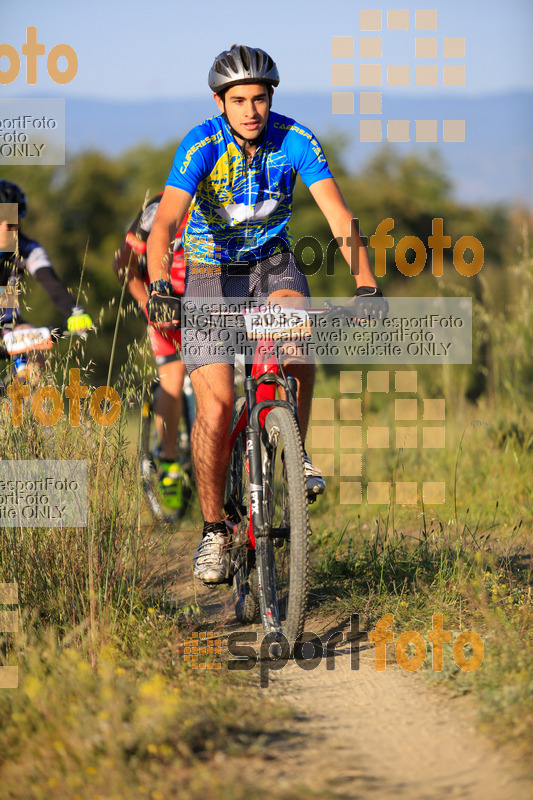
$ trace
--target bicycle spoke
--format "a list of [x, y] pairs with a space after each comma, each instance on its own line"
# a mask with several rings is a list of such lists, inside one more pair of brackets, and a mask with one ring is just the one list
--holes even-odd
[[306, 608], [308, 561], [308, 520], [303, 471], [303, 453], [296, 422], [288, 408], [279, 407], [271, 410], [266, 418], [262, 441], [263, 495], [263, 513], [265, 525], [265, 536], [257, 540], [257, 558], [259, 579], [259, 590], [263, 623], [266, 632], [284, 634], [291, 643], [303, 629]]
[[[236, 618], [239, 622], [250, 624], [257, 620], [259, 611], [258, 600], [257, 575], [255, 561], [255, 550], [248, 548], [248, 535], [249, 481], [246, 469], [246, 437], [243, 430], [236, 438], [231, 456], [226, 487], [226, 512], [235, 525], [230, 550], [230, 572], [233, 577], [233, 594]], [[234, 406], [232, 421], [232, 429], [240, 417], [244, 404], [244, 398], [238, 398]]]

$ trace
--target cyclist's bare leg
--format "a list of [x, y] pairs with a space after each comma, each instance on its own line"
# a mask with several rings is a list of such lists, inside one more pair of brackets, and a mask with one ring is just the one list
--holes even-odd
[[[300, 426], [302, 442], [306, 442], [305, 441], [310, 415], [316, 369], [314, 363], [294, 363], [288, 362], [284, 364], [284, 369], [287, 374], [294, 377], [298, 382], [297, 395], [298, 415]], [[298, 307], [308, 301], [301, 293], [288, 289], [281, 289], [272, 293], [269, 297], [267, 302], [276, 298], [293, 298], [289, 304]], [[295, 298], [301, 298], [303, 302], [299, 303]], [[284, 392], [280, 390], [280, 396]]]
[[176, 457], [175, 449], [178, 425], [182, 412], [182, 387], [186, 369], [182, 361], [176, 360], [159, 366], [160, 387], [158, 391], [155, 404], [156, 424], [161, 442], [161, 458], [172, 462]]
[[226, 477], [230, 457], [229, 438], [228, 434], [234, 395], [234, 370], [231, 364], [212, 364], [195, 369], [191, 374], [191, 381], [194, 390], [197, 410], [191, 436], [192, 453], [198, 494], [205, 522], [219, 522], [224, 516], [223, 508]]

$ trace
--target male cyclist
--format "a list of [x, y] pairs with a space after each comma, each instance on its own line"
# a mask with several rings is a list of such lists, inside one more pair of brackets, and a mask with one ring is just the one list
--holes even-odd
[[[182, 389], [186, 366], [180, 359], [180, 332], [173, 329], [162, 330], [148, 322], [147, 331], [159, 374], [160, 388], [157, 393], [155, 407], [161, 444], [157, 457], [159, 464], [159, 478], [165, 505], [177, 509], [181, 504], [180, 482], [183, 478], [182, 468], [177, 462], [176, 443], [178, 426], [182, 411]], [[162, 196], [162, 192], [150, 199], [140, 211], [128, 230], [120, 249], [115, 255], [114, 268], [121, 283], [126, 279], [128, 290], [144, 312], [149, 298], [146, 265], [146, 244], [156, 212]], [[184, 253], [180, 238], [186, 223], [185, 217], [171, 246], [172, 256], [170, 275], [173, 292], [181, 296], [184, 290], [185, 270]]]
[[[57, 309], [67, 318], [67, 329], [72, 332], [81, 332], [92, 327], [92, 319], [81, 306], [77, 306], [71, 294], [57, 275], [45, 250], [38, 242], [29, 238], [22, 233], [19, 223], [9, 223], [2, 212], [2, 204], [16, 204], [18, 208], [18, 219], [23, 218], [27, 212], [27, 203], [24, 193], [20, 187], [13, 182], [0, 179], [0, 286], [19, 286], [26, 271], [38, 280], [46, 291]], [[14, 327], [24, 323], [17, 308], [2, 308], [0, 312], [0, 327], [10, 326]], [[15, 234], [13, 247], [13, 233]]]
[[[278, 69], [270, 56], [261, 49], [235, 45], [217, 56], [207, 79], [220, 113], [192, 130], [178, 148], [148, 242], [148, 263], [152, 309], [163, 308], [165, 299], [171, 292], [164, 258], [175, 231], [190, 206], [184, 241], [187, 254], [186, 300], [202, 297], [256, 298], [260, 301], [309, 297], [308, 283], [293, 254], [288, 224], [291, 215], [293, 190], [297, 172], [306, 184], [340, 244], [340, 248], [356, 279], [358, 296], [369, 295], [384, 304], [351, 213], [334, 180], [319, 142], [306, 127], [270, 110], [274, 89], [279, 83]], [[194, 355], [183, 351], [195, 393], [197, 412], [192, 442], [198, 492], [204, 519], [203, 539], [194, 555], [194, 574], [207, 584], [224, 581], [226, 534], [222, 508], [229, 453], [228, 431], [233, 399], [233, 368], [211, 351]], [[314, 379], [314, 365], [289, 363], [284, 369], [298, 380], [298, 412], [303, 439], [307, 430]], [[324, 478], [305, 456], [305, 470], [307, 494], [323, 493], [325, 486]]]

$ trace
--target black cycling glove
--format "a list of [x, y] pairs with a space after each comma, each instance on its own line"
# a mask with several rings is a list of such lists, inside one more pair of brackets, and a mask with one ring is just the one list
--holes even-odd
[[151, 294], [146, 307], [146, 310], [149, 321], [153, 323], [173, 323], [178, 327], [181, 322], [181, 296], [173, 294], [155, 292]]
[[361, 317], [380, 320], [386, 318], [389, 308], [388, 303], [386, 299], [378, 288], [374, 287], [361, 286], [357, 289], [353, 305], [357, 312]]

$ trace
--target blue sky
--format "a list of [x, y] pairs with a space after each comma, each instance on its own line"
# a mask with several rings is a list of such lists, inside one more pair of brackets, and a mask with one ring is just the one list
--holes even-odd
[[[289, 93], [331, 90], [331, 41], [333, 36], [354, 36], [356, 47], [354, 63], [358, 74], [359, 9], [364, 8], [409, 9], [410, 31], [390, 31], [382, 30], [382, 35], [383, 63], [414, 65], [414, 11], [418, 8], [437, 9], [438, 29], [425, 35], [466, 37], [466, 86], [460, 90], [467, 95], [533, 88], [533, 49], [530, 42], [533, 25], [533, 0], [436, 0], [416, 3], [345, 0], [270, 0], [266, 3], [224, 3], [217, 0], [198, 2], [175, 0], [136, 0], [115, 4], [110, 0], [75, 3], [70, 0], [26, 0], [19, 4], [2, 1], [0, 41], [14, 46], [20, 52], [29, 24], [37, 27], [38, 41], [45, 45], [47, 54], [56, 43], [67, 43], [78, 52], [79, 72], [71, 83], [58, 87], [48, 76], [44, 57], [39, 58], [37, 85], [27, 86], [24, 61], [18, 77], [12, 83], [0, 87], [0, 97], [29, 95], [141, 100], [156, 98], [200, 97], [209, 91], [205, 80], [214, 55], [236, 42], [262, 47], [271, 53], [278, 64], [282, 80], [279, 89]], [[5, 57], [0, 60], [0, 69], [9, 66]], [[416, 92], [415, 86], [401, 91]]]

